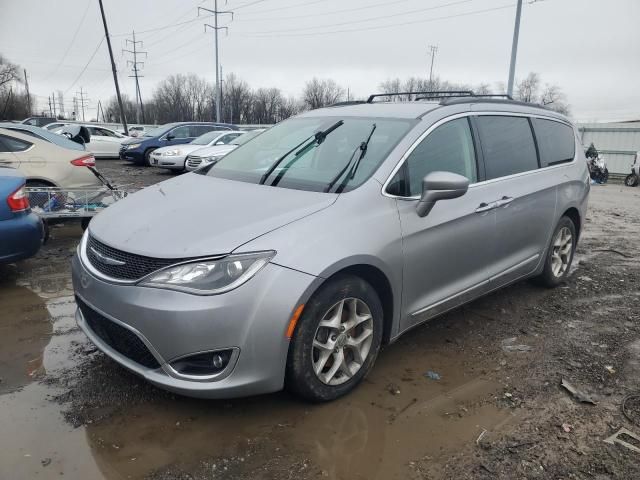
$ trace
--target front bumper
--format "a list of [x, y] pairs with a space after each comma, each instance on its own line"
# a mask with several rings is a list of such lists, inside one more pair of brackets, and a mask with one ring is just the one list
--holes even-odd
[[152, 166], [174, 170], [183, 170], [185, 167], [185, 155], [171, 156], [160, 155], [155, 153], [151, 153], [150, 157]]
[[[103, 340], [89, 327], [80, 308], [76, 313], [77, 323], [100, 349], [120, 364], [158, 386], [183, 395], [208, 398], [224, 398], [246, 396], [277, 391], [283, 387], [289, 341], [286, 337], [286, 330], [293, 311], [311, 290], [316, 277], [273, 264], [268, 265], [245, 284], [236, 289], [221, 295], [201, 296], [155, 288], [109, 283], [92, 275], [76, 254], [72, 262], [72, 276], [75, 293], [86, 307], [135, 334], [147, 347], [160, 366], [155, 368], [147, 367], [118, 352]], [[177, 373], [170, 365], [174, 360], [194, 353], [234, 348], [234, 355], [227, 368], [216, 378], [206, 381], [191, 379]]]
[[138, 163], [144, 161], [144, 152], [141, 148], [133, 149], [128, 149], [121, 147], [119, 151], [119, 158], [122, 160], [132, 161]]

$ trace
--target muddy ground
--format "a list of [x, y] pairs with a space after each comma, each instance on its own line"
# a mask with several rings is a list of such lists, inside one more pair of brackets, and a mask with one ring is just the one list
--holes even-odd
[[[308, 405], [284, 393], [230, 401], [203, 401], [174, 396], [153, 387], [116, 365], [93, 347], [75, 325], [69, 261], [82, 233], [79, 226], [71, 224], [52, 228], [50, 241], [35, 258], [0, 269], [0, 479], [66, 478], [99, 479], [436, 479], [640, 479], [640, 453], [602, 441], [623, 427], [640, 435], [640, 400], [632, 398], [626, 402], [627, 417], [620, 410], [625, 396], [640, 392], [640, 196], [640, 189], [609, 185], [592, 188], [589, 216], [571, 277], [565, 286], [551, 291], [524, 282], [490, 295], [409, 332], [382, 352], [372, 373], [352, 395], [327, 405]], [[110, 161], [98, 165], [110, 178], [140, 186], [171, 178], [172, 174]], [[564, 378], [596, 404], [580, 402], [559, 385]]]

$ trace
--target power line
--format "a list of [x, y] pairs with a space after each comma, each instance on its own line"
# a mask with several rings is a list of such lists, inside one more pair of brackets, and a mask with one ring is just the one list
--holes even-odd
[[257, 0], [250, 3], [242, 5], [235, 7], [235, 10], [240, 10], [238, 9], [246, 8], [253, 5], [263, 2], [267, 0]]
[[305, 31], [311, 29], [327, 28], [350, 25], [391, 18], [425, 12], [471, 2], [474, 0], [458, 0], [452, 2], [419, 9], [409, 10], [393, 14], [387, 14], [368, 18], [342, 22], [338, 23], [325, 24], [312, 26], [281, 30], [262, 31], [252, 32], [258, 34], [266, 34], [275, 33]]
[[58, 71], [60, 67], [66, 58], [70, 50], [74, 44], [78, 34], [83, 24], [90, 7], [91, 3], [87, 1], [87, 6], [85, 10], [75, 31], [71, 41], [68, 46], [62, 58], [52, 73], [48, 75], [49, 78], [54, 76]]
[[346, 33], [384, 29], [417, 24], [428, 23], [436, 21], [457, 18], [513, 8], [515, 5], [514, 3], [496, 7], [456, 14], [411, 21], [395, 23], [391, 24], [351, 29], [346, 29], [327, 31], [304, 33], [295, 33], [287, 34], [285, 30], [277, 34], [260, 34], [259, 32], [251, 33], [237, 33], [237, 35], [248, 37], [260, 38], [277, 37], [302, 37], [324, 35], [328, 35], [340, 33]]
[[[306, 7], [314, 4], [323, 3], [327, 0], [315, 0], [303, 3], [299, 3], [275, 8], [263, 10], [259, 10], [254, 12], [250, 12], [250, 14], [258, 14], [284, 10], [300, 7]], [[238, 9], [244, 8], [259, 2], [257, 1], [251, 4], [247, 4], [243, 6], [236, 7], [235, 10], [240, 10]]]
[[[77, 93], [75, 94], [80, 96], [79, 100], [80, 102], [82, 114], [82, 120], [84, 123], [85, 119], [85, 102], [88, 104], [89, 99], [84, 97], [87, 93], [85, 90], [83, 93], [83, 87], [80, 87], [80, 92], [75, 92]], [[54, 104], [54, 111], [55, 109], [55, 102]]]
[[87, 62], [83, 68], [80, 73], [67, 89], [63, 92], [66, 95], [75, 85], [84, 73], [89, 65], [92, 61], [97, 53], [105, 38], [104, 35], [100, 40], [98, 44]]
[[135, 36], [135, 30], [132, 33], [132, 40], [126, 39], [125, 42], [132, 45], [133, 50], [123, 49], [123, 53], [126, 52], [133, 55], [133, 60], [128, 60], [126, 65], [131, 65], [133, 74], [130, 78], [135, 78], [136, 102], [138, 106], [137, 117], [137, 123], [140, 123], [140, 111], [142, 115], [142, 122], [146, 123], [143, 104], [141, 96], [139, 81], [140, 76], [139, 73], [139, 66], [144, 66], [144, 62], [137, 61], [138, 55], [144, 55], [146, 59], [148, 52], [138, 50], [138, 45], [143, 46], [143, 41], [136, 41]]

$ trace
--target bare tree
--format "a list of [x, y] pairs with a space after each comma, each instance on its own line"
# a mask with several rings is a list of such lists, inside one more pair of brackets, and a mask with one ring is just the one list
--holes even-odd
[[537, 101], [539, 95], [540, 83], [540, 78], [538, 74], [534, 72], [530, 72], [526, 78], [517, 83], [515, 97], [517, 100], [529, 103], [533, 103]]
[[10, 62], [5, 58], [0, 54], [0, 87], [7, 85], [12, 82], [22, 83], [22, 78], [20, 74], [20, 68], [16, 65]]
[[[122, 123], [118, 101], [116, 96], [114, 95], [105, 103], [104, 112], [107, 121], [111, 122]], [[126, 118], [129, 119], [135, 118], [136, 112], [136, 104], [128, 95], [122, 94], [121, 96]]]
[[541, 94], [540, 101], [544, 106], [565, 115], [570, 115], [570, 108], [566, 101], [566, 96], [559, 86], [550, 84], [546, 84], [544, 89]]
[[306, 83], [303, 92], [303, 101], [308, 108], [313, 109], [324, 107], [341, 101], [345, 95], [345, 89], [337, 84], [333, 79], [319, 79], [314, 77], [314, 78]]

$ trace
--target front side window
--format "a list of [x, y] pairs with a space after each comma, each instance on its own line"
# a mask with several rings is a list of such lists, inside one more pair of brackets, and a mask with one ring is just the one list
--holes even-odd
[[[219, 161], [206, 175], [216, 177], [280, 187], [323, 192], [340, 192], [354, 189], [370, 177], [385, 159], [389, 153], [415, 124], [417, 120], [405, 119], [355, 117], [304, 117], [287, 120], [263, 132], [247, 132], [230, 143], [242, 144]], [[361, 146], [368, 141], [363, 153]], [[328, 132], [325, 137], [319, 132]]]
[[569, 125], [555, 121], [541, 119], [535, 118], [533, 122], [536, 138], [540, 152], [540, 158], [541, 166], [544, 167], [566, 162], [572, 161], [575, 155], [575, 137], [573, 129]]
[[488, 180], [538, 169], [537, 153], [528, 117], [492, 116], [477, 116], [477, 123], [484, 156], [486, 176]]
[[218, 139], [216, 143], [228, 144], [239, 136], [243, 134], [239, 133], [231, 133], [223, 136]]
[[187, 126], [182, 126], [174, 129], [169, 133], [176, 139], [182, 139], [191, 138], [190, 129], [193, 127]]
[[[468, 118], [460, 118], [446, 123], [438, 127], [420, 142], [407, 158], [404, 172], [399, 172], [390, 184], [389, 193], [411, 196], [421, 195], [422, 189], [422, 179], [431, 172], [442, 171], [456, 173], [466, 177], [474, 184], [477, 180], [477, 170], [475, 149]], [[402, 178], [403, 174], [406, 179], [406, 186]]]
[[2, 135], [0, 135], [0, 151], [5, 152], [21, 152], [26, 150], [33, 145], [32, 143], [15, 138]]

